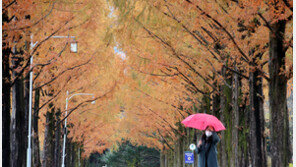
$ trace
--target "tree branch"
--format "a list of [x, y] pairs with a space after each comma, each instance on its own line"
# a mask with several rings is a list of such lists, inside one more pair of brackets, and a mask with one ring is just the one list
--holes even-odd
[[60, 73], [55, 77], [53, 78], [49, 81], [33, 89], [33, 90], [38, 89], [51, 83], [61, 76], [68, 71], [78, 68], [85, 65], [89, 63], [93, 57], [93, 55], [91, 58], [84, 63], [74, 66], [70, 68], [68, 68]]
[[208, 18], [212, 20], [217, 25], [225, 32], [235, 46], [243, 57], [242, 57], [244, 61], [248, 63], [250, 62], [248, 57], [247, 56], [238, 45], [235, 40], [233, 36], [229, 33], [223, 25], [222, 27], [222, 24], [208, 14], [197, 5], [195, 5], [189, 0], [187, 0], [185, 1], [193, 5], [200, 11], [202, 15], [204, 15]]
[[[112, 92], [115, 88], [117, 84], [117, 82], [115, 82], [115, 83], [111, 89], [107, 92], [100, 96], [93, 99], [84, 101], [78, 104], [78, 105], [71, 109], [68, 109], [69, 113], [62, 119], [56, 124], [60, 124], [62, 122], [72, 114], [73, 112], [74, 111], [80, 107], [81, 106], [85, 104], [85, 103], [89, 103], [90, 102], [95, 101], [97, 100], [105, 97]], [[64, 110], [63, 112], [65, 112]]]
[[161, 137], [167, 146], [173, 151], [174, 151], [174, 150], [165, 139], [160, 132], [158, 128], [158, 132]]
[[203, 79], [205, 83], [212, 87], [213, 89], [217, 91], [215, 87], [207, 81], [207, 79], [201, 75], [198, 71], [193, 68], [190, 64], [180, 57], [180, 56], [171, 45], [155, 34], [149, 30], [142, 24], [137, 20], [135, 18], [135, 21], [141, 25], [145, 31], [154, 38], [158, 39], [164, 46], [168, 47], [172, 51], [174, 56], [187, 66], [189, 67], [189, 69], [199, 76], [199, 77]]
[[185, 118], [185, 116], [180, 112], [183, 110], [181, 110], [176, 106], [172, 104], [170, 104], [167, 102], [161, 100], [155, 97], [153, 97], [150, 95], [135, 87], [135, 89], [147, 96], [151, 98], [156, 99], [156, 100], [166, 104], [173, 107], [173, 108], [177, 109], [177, 110], [182, 117]]
[[47, 17], [51, 14], [54, 8], [54, 6], [56, 2], [53, 2], [52, 6], [48, 13], [44, 16], [38, 20], [34, 23], [28, 26], [21, 27], [19, 28], [9, 29], [5, 29], [1, 30], [4, 32], [7, 31], [22, 30], [30, 28], [38, 24]]
[[[29, 67], [30, 63], [30, 59], [37, 50], [41, 45], [43, 43], [49, 39], [58, 32], [61, 28], [67, 24], [68, 24], [68, 20], [65, 24], [55, 31], [49, 36], [45, 38], [45, 39], [38, 43], [38, 45], [34, 48], [32, 53], [29, 56], [24, 66], [24, 68], [23, 66], [20, 72], [19, 72], [15, 78], [18, 78], [22, 75], [26, 68]], [[14, 80], [10, 85], [11, 88], [14, 85], [15, 81], [15, 79]]]

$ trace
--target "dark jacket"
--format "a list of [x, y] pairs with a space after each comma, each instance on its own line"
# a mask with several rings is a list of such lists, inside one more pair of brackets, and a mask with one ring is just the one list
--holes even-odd
[[[215, 131], [211, 134], [213, 135], [208, 138], [207, 139], [204, 135], [202, 138], [202, 143], [195, 151], [199, 154], [198, 159], [198, 167], [214, 167], [218, 167], [217, 154], [217, 148], [216, 150], [217, 144], [220, 140], [220, 139]], [[207, 158], [206, 156], [207, 153]], [[207, 166], [206, 165], [207, 162]]]

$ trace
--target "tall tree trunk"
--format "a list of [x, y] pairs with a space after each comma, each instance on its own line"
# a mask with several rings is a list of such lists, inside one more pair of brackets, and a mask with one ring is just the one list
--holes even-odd
[[182, 167], [183, 165], [183, 156], [184, 158], [183, 151], [183, 142], [184, 138], [185, 137], [181, 136], [179, 142], [179, 165], [177, 166]]
[[[187, 142], [186, 143], [187, 139], [186, 141], [184, 136], [182, 144], [182, 152], [181, 156], [183, 160], [184, 154], [184, 152], [187, 150], [185, 150]], [[182, 166], [180, 167], [185, 167], [185, 161], [182, 160]]]
[[[27, 78], [24, 79], [23, 74], [18, 73], [16, 69], [21, 66], [24, 61], [23, 50], [21, 49], [18, 53], [16, 48], [14, 45], [12, 53], [13, 52], [12, 62], [13, 66], [12, 77], [14, 80], [14, 84], [12, 87], [12, 105], [11, 124], [10, 129], [11, 127], [11, 141], [10, 145], [11, 149], [11, 166], [24, 167], [26, 166], [26, 161], [28, 142], [28, 109], [29, 96], [28, 92], [29, 88], [29, 83]], [[27, 49], [27, 45], [25, 45], [25, 49]]]
[[[233, 79], [232, 84], [233, 82], [232, 89], [232, 98], [233, 112], [232, 117], [233, 121], [232, 132], [232, 138], [233, 152], [233, 156], [231, 157], [233, 165], [236, 167], [239, 166], [239, 152], [238, 148], [239, 148], [238, 134], [239, 118], [239, 91], [240, 87], [239, 84], [240, 80], [238, 74], [234, 73], [233, 74]], [[236, 67], [235, 65], [235, 70], [238, 71]]]
[[285, 50], [283, 45], [284, 43], [284, 38], [286, 22], [285, 20], [281, 20], [271, 25], [273, 32], [270, 32], [269, 39], [270, 39], [269, 62], [269, 72], [270, 76], [269, 87], [269, 96], [271, 119], [271, 145], [272, 167], [287, 166], [289, 160], [288, 157], [290, 146], [288, 141], [289, 137], [287, 132], [289, 132], [289, 128], [288, 123], [286, 123], [285, 115], [287, 115], [287, 79], [283, 72], [281, 71], [285, 70]]
[[71, 138], [67, 138], [66, 142], [66, 146], [65, 161], [65, 165], [66, 167], [70, 167], [72, 164], [71, 165], [72, 161], [72, 155], [71, 157], [72, 153], [71, 155], [72, 151], [72, 145]]
[[[12, 75], [15, 80], [14, 84], [12, 88], [12, 104], [11, 125], [11, 144], [10, 142], [11, 150], [11, 166], [15, 167], [16, 166], [18, 167], [25, 166], [26, 162], [26, 158], [27, 138], [27, 129], [25, 129], [26, 125], [25, 120], [26, 120], [24, 98], [24, 85], [23, 78], [21, 77], [15, 78], [18, 74], [14, 71], [13, 70]], [[21, 61], [20, 58], [15, 57], [13, 61], [14, 68], [18, 67]], [[15, 49], [14, 52], [15, 54]]]
[[[10, 128], [11, 118], [10, 114], [11, 102], [11, 89], [10, 82], [11, 84], [10, 67], [9, 69], [10, 64], [10, 60], [11, 48], [8, 48], [8, 47], [8, 43], [3, 42], [3, 46], [1, 47], [7, 47], [7, 48], [3, 49], [2, 52], [2, 101], [2, 150], [3, 148], [2, 157], [2, 166], [6, 166], [9, 167], [10, 165], [10, 157], [11, 153], [10, 144]], [[2, 16], [3, 22], [8, 22], [8, 19], [7, 12], [4, 12]], [[5, 39], [5, 36], [3, 32], [2, 38]]]
[[10, 124], [11, 120], [10, 115], [10, 106], [11, 108], [10, 94], [11, 90], [10, 85], [10, 81], [9, 83], [10, 77], [9, 70], [6, 68], [9, 68], [9, 55], [7, 56], [5, 55], [2, 63], [3, 63], [2, 69], [3, 73], [2, 82], [3, 87], [2, 88], [2, 93], [3, 91], [2, 98], [3, 102], [2, 103], [2, 139], [3, 141], [2, 146], [3, 150], [2, 155], [2, 165], [5, 166], [10, 166], [10, 157], [11, 153], [10, 146]]
[[[216, 95], [213, 95], [212, 100], [213, 98], [212, 103], [212, 111], [213, 115], [214, 115], [218, 118], [220, 118], [220, 114], [221, 115], [219, 111], [220, 111], [220, 96], [218, 94], [214, 94]], [[217, 159], [218, 157], [218, 162], [220, 165], [221, 167], [221, 156], [223, 153], [221, 151], [221, 143], [222, 142], [218, 143], [217, 150], [218, 148], [218, 152]]]
[[[247, 146], [246, 157], [245, 161], [246, 159], [246, 164], [247, 166], [251, 165], [251, 152], [250, 147], [251, 149], [250, 145], [251, 141], [249, 133], [248, 133], [244, 136], [246, 136]], [[250, 120], [250, 116], [246, 116], [245, 126], [248, 131], [249, 131], [251, 122]], [[246, 115], [250, 114], [250, 110], [248, 109], [246, 109]]]
[[[221, 164], [220, 166], [226, 167], [227, 165], [226, 149], [225, 133], [223, 130], [221, 133], [221, 137], [222, 139], [220, 143], [220, 153], [221, 151], [220, 158], [220, 164]], [[225, 102], [225, 98], [223, 94], [221, 94], [220, 104], [220, 108], [221, 112], [220, 119], [223, 123], [224, 121], [224, 114]]]
[[165, 155], [162, 150], [160, 153], [160, 167], [165, 167]]
[[33, 129], [32, 131], [33, 136], [32, 149], [32, 162], [34, 167], [39, 167], [41, 166], [40, 157], [40, 153], [39, 138], [38, 125], [39, 115], [39, 111], [40, 93], [40, 89], [36, 89], [35, 91], [34, 108], [34, 112], [32, 121], [33, 121], [32, 125]]
[[58, 167], [59, 165], [60, 167], [61, 158], [60, 160], [61, 154], [61, 147], [60, 143], [61, 139], [61, 124], [59, 124], [61, 112], [58, 110], [56, 113], [56, 119], [55, 128], [56, 126], [55, 133], [55, 145], [54, 162], [54, 166]]
[[169, 152], [167, 152], [163, 155], [165, 156], [164, 167], [168, 167], [168, 162], [169, 164], [168, 160], [169, 162], [169, 157], [168, 159], [169, 155]]
[[249, 145], [249, 110], [246, 106], [246, 99], [245, 101], [241, 101], [241, 104], [239, 116], [239, 142], [240, 140], [239, 145], [240, 151], [239, 164], [238, 166], [244, 167], [248, 167], [249, 165], [249, 150], [250, 152]]
[[[263, 97], [262, 78], [260, 75], [260, 71], [258, 69], [252, 70], [254, 69], [250, 69], [249, 76], [249, 123], [250, 127], [249, 140], [251, 160], [251, 165], [254, 166], [264, 167], [267, 166], [266, 152], [266, 148], [264, 132], [265, 129], [264, 124], [265, 126], [265, 121], [263, 107], [264, 101]], [[254, 55], [255, 49], [254, 49], [250, 51], [250, 55], [252, 56], [252, 61], [251, 63], [253, 67], [258, 67], [257, 60], [262, 58], [262, 54], [261, 53]]]
[[177, 167], [177, 161], [178, 157], [177, 155], [178, 149], [178, 145], [177, 147], [178, 142], [176, 142], [175, 145], [173, 156], [174, 156], [173, 161], [173, 167]]
[[166, 154], [165, 151], [164, 141], [162, 139], [162, 150], [160, 150], [160, 167], [165, 167], [165, 157], [166, 159], [165, 154]]
[[[26, 117], [24, 106], [25, 106], [24, 101], [24, 84], [23, 79], [16, 79], [19, 81], [15, 82], [15, 91], [13, 94], [15, 102], [14, 105], [16, 105], [15, 115], [15, 119], [14, 120], [16, 124], [15, 123], [14, 133], [16, 134], [16, 138], [17, 142], [16, 141], [17, 146], [16, 147], [17, 155], [16, 162], [18, 167], [25, 166], [26, 162], [27, 139], [27, 131], [25, 123]], [[15, 143], [11, 143], [12, 145]]]
[[[221, 166], [225, 167], [232, 164], [229, 164], [229, 161], [228, 161], [231, 156], [232, 155], [228, 155], [231, 153], [231, 149], [229, 145], [230, 144], [231, 145], [229, 137], [232, 137], [230, 136], [229, 136], [231, 129], [231, 123], [229, 117], [230, 108], [231, 96], [231, 90], [225, 85], [221, 85], [220, 105], [220, 119], [224, 124], [227, 128], [228, 127], [226, 131], [222, 131], [221, 134], [221, 140], [220, 145], [221, 143], [220, 149], [221, 155], [220, 160]], [[225, 68], [222, 68], [222, 75], [226, 81], [228, 81]]]
[[180, 139], [181, 138], [177, 139], [176, 144], [176, 167], [181, 167], [180, 158], [181, 158], [180, 155], [180, 146], [181, 148], [180, 143]]
[[44, 142], [44, 148], [43, 161], [42, 166], [45, 167], [51, 167], [53, 166], [54, 152], [54, 116], [54, 108], [52, 108], [50, 112], [49, 110], [46, 114], [46, 123], [45, 127]]
[[286, 125], [285, 126], [289, 127], [285, 132], [287, 134], [285, 134], [288, 138], [286, 142], [287, 150], [287, 161], [290, 163], [292, 163], [292, 160], [293, 156], [292, 158], [293, 153], [291, 140], [292, 136], [292, 132], [290, 132], [289, 118], [289, 111], [287, 107], [287, 110], [286, 108], [287, 112], [284, 117], [285, 117], [285, 121]]
[[71, 166], [76, 166], [76, 143], [74, 143], [76, 142], [72, 143], [71, 155], [72, 159], [71, 157], [72, 162], [71, 160]]
[[259, 77], [259, 73], [260, 72], [256, 71], [254, 72], [250, 72], [249, 77], [249, 91], [250, 89], [249, 97], [249, 101], [250, 107], [249, 105], [250, 112], [249, 110], [250, 118], [250, 144], [251, 162], [252, 166], [265, 167], [267, 164], [266, 158], [264, 130], [264, 124], [263, 103], [263, 99], [262, 82], [262, 78]]
[[[18, 147], [19, 144], [17, 138], [17, 134], [16, 127], [17, 129], [16, 120], [16, 113], [21, 111], [18, 110], [21, 110], [20, 107], [19, 101], [17, 101], [17, 94], [20, 94], [17, 92], [23, 92], [19, 90], [20, 86], [20, 81], [17, 77], [16, 79], [17, 73], [14, 71], [12, 71], [12, 78], [15, 78], [14, 81], [14, 84], [12, 88], [12, 104], [11, 123], [10, 130], [11, 134], [10, 135], [11, 141], [10, 145], [11, 149], [11, 166], [13, 167], [17, 167]], [[12, 60], [12, 63], [14, 67], [17, 66], [17, 62], [16, 60]], [[14, 46], [12, 53], [15, 54], [16, 50]]]

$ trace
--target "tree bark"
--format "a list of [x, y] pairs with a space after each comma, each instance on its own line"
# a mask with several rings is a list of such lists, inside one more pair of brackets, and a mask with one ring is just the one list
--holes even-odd
[[181, 163], [180, 159], [181, 159], [180, 155], [180, 151], [181, 145], [180, 147], [181, 142], [180, 144], [180, 137], [176, 142], [176, 159], [177, 163], [176, 161], [176, 167], [181, 167]]
[[249, 101], [250, 107], [249, 105], [250, 112], [249, 110], [250, 118], [250, 144], [251, 162], [252, 166], [254, 166], [263, 167], [267, 165], [266, 158], [265, 144], [264, 133], [264, 124], [263, 103], [263, 99], [262, 82], [262, 78], [259, 77], [259, 73], [260, 72], [256, 71], [254, 72], [250, 72], [249, 77], [249, 88], [250, 92], [249, 97]]
[[185, 167], [186, 163], [185, 165], [184, 155], [184, 152], [187, 151], [188, 145], [189, 145], [187, 141], [189, 140], [187, 140], [189, 136], [187, 129], [188, 131], [188, 128], [184, 130], [186, 130], [186, 136], [183, 137], [182, 148], [181, 159], [182, 157], [182, 167]]
[[160, 167], [165, 167], [165, 157], [166, 159], [165, 154], [165, 150], [164, 141], [162, 141], [162, 146], [163, 144], [162, 150], [160, 150]]
[[54, 152], [54, 142], [52, 142], [54, 139], [54, 108], [52, 108], [50, 112], [49, 110], [46, 114], [46, 122], [44, 138], [44, 148], [43, 161], [42, 166], [45, 167], [51, 167], [53, 166]]
[[72, 143], [71, 156], [72, 157], [71, 160], [72, 158], [71, 166], [76, 166], [76, 143], [74, 143], [76, 142]]
[[[2, 106], [2, 150], [3, 148], [2, 157], [2, 166], [6, 166], [9, 167], [10, 165], [10, 157], [11, 153], [10, 144], [10, 128], [11, 118], [10, 114], [11, 102], [11, 87], [10, 85], [11, 81], [10, 70], [9, 68], [10, 64], [10, 60], [11, 48], [6, 48], [2, 50], [2, 101], [3, 99]], [[4, 12], [2, 16], [3, 22], [8, 22], [8, 19], [7, 12]], [[8, 47], [8, 43], [3, 43], [3, 47]], [[3, 32], [2, 38], [5, 39], [5, 36]]]
[[33, 134], [32, 151], [32, 158], [33, 166], [35, 167], [39, 167], [41, 166], [40, 157], [40, 153], [39, 138], [38, 125], [39, 115], [39, 111], [40, 93], [40, 89], [36, 89], [35, 91], [34, 108], [34, 112], [32, 121], [33, 121], [32, 125], [33, 129]]
[[59, 165], [60, 167], [61, 158], [60, 160], [61, 154], [61, 147], [60, 143], [61, 139], [61, 124], [59, 124], [61, 112], [59, 110], [56, 114], [56, 120], [55, 127], [56, 125], [55, 134], [55, 145], [54, 162], [54, 166], [58, 167]]
[[287, 113], [285, 115], [285, 121], [286, 125], [285, 126], [289, 127], [285, 132], [288, 139], [286, 140], [287, 150], [287, 159], [288, 163], [292, 163], [292, 160], [293, 156], [292, 158], [293, 153], [292, 146], [291, 142], [292, 132], [290, 132], [289, 117], [289, 112], [287, 107], [286, 111], [287, 109]]
[[245, 101], [241, 101], [240, 113], [239, 116], [240, 120], [239, 121], [239, 125], [240, 129], [239, 130], [239, 143], [240, 153], [239, 162], [239, 166], [244, 167], [248, 167], [249, 165], [249, 150], [250, 152], [249, 145], [249, 126], [250, 128], [249, 123], [249, 110], [246, 106], [246, 99]]
[[167, 152], [163, 155], [165, 156], [164, 167], [168, 167], [168, 162], [169, 152]]
[[[239, 118], [239, 88], [240, 88], [239, 84], [240, 80], [238, 74], [234, 73], [233, 74], [233, 79], [232, 84], [233, 82], [232, 89], [232, 97], [233, 113], [232, 117], [233, 121], [232, 132], [232, 138], [233, 152], [233, 156], [231, 157], [233, 165], [236, 167], [239, 166], [239, 152], [238, 148], [239, 148], [238, 134]], [[237, 69], [235, 65], [235, 69], [237, 72]]]
[[[221, 151], [220, 162], [221, 166], [226, 167], [228, 163], [227, 164], [227, 159], [226, 146], [227, 148], [226, 144], [225, 135], [225, 131], [222, 131], [221, 133], [221, 137], [222, 139], [220, 143], [220, 153]], [[224, 119], [224, 115], [223, 111], [225, 107], [225, 98], [222, 94], [221, 96], [221, 102], [220, 104], [222, 112], [220, 118], [221, 121], [224, 122], [225, 122]]]
[[65, 156], [66, 154], [65, 159], [65, 165], [66, 167], [70, 167], [72, 162], [72, 155], [71, 157], [72, 153], [71, 155], [72, 151], [72, 146], [71, 139], [69, 138], [67, 138], [66, 143], [66, 151]]
[[[20, 105], [17, 96], [18, 92], [22, 92], [22, 91], [18, 89], [21, 87], [17, 86], [21, 84], [19, 79], [17, 78], [15, 78], [14, 84], [12, 88], [12, 106], [11, 121], [10, 132], [11, 132], [10, 136], [11, 140], [10, 144], [11, 150], [11, 166], [13, 167], [17, 167], [18, 148], [19, 144], [18, 141], [16, 127], [17, 129], [16, 120], [16, 113], [19, 112], [20, 112]], [[14, 71], [12, 71], [12, 77], [16, 77], [17, 75], [18, 74]], [[17, 61], [13, 60], [12, 61], [13, 66], [17, 66]], [[13, 54], [15, 54], [15, 46], [13, 49]]]
[[269, 96], [271, 119], [271, 151], [272, 167], [287, 166], [289, 159], [289, 152], [290, 146], [288, 141], [289, 137], [287, 132], [289, 132], [289, 128], [288, 123], [286, 123], [285, 115], [287, 115], [287, 80], [286, 76], [281, 72], [285, 70], [285, 50], [283, 45], [284, 43], [284, 38], [286, 22], [285, 20], [281, 20], [271, 25], [273, 32], [270, 32], [269, 39], [270, 48], [269, 53], [269, 72], [270, 76], [269, 87]]
[[179, 156], [179, 161], [178, 166], [181, 167], [183, 166], [183, 155], [184, 157], [183, 152], [183, 142], [184, 138], [182, 135], [179, 140], [179, 154], [178, 152]]
[[[23, 79], [22, 77], [16, 78], [15, 78], [18, 74], [14, 71], [13, 70], [12, 75], [15, 80], [15, 82], [12, 88], [12, 104], [11, 125], [11, 141], [10, 145], [11, 149], [11, 166], [16, 167], [26, 166], [26, 159], [27, 139], [27, 129], [25, 129], [26, 125], [25, 120], [26, 120], [24, 98], [24, 84]], [[13, 61], [14, 68], [18, 67], [22, 59], [15, 57]], [[15, 50], [14, 48], [14, 52], [15, 54]]]
[[[224, 85], [221, 86], [220, 104], [220, 119], [224, 124], [226, 127], [226, 121], [227, 119], [225, 117], [227, 110], [227, 106], [225, 105], [228, 105], [227, 102], [226, 92], [228, 88]], [[221, 151], [220, 162], [221, 166], [225, 167], [228, 166], [227, 146], [225, 131], [222, 131], [221, 134], [221, 139], [222, 137], [220, 144], [220, 153]], [[226, 70], [223, 66], [222, 70], [222, 74], [225, 79], [226, 79]]]
[[160, 155], [160, 167], [165, 167], [165, 155], [161, 150]]
[[178, 153], [177, 155], [178, 151], [178, 145], [177, 147], [178, 142], [175, 142], [174, 154], [173, 163], [173, 167], [177, 167], [177, 163], [178, 155], [177, 157]]

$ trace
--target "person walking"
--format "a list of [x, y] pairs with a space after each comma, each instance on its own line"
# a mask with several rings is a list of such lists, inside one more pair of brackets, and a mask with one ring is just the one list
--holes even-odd
[[198, 160], [198, 167], [218, 167], [217, 154], [217, 144], [220, 140], [219, 136], [217, 134], [212, 126], [208, 126], [204, 132], [200, 140], [199, 141], [196, 151], [198, 155], [199, 153]]

